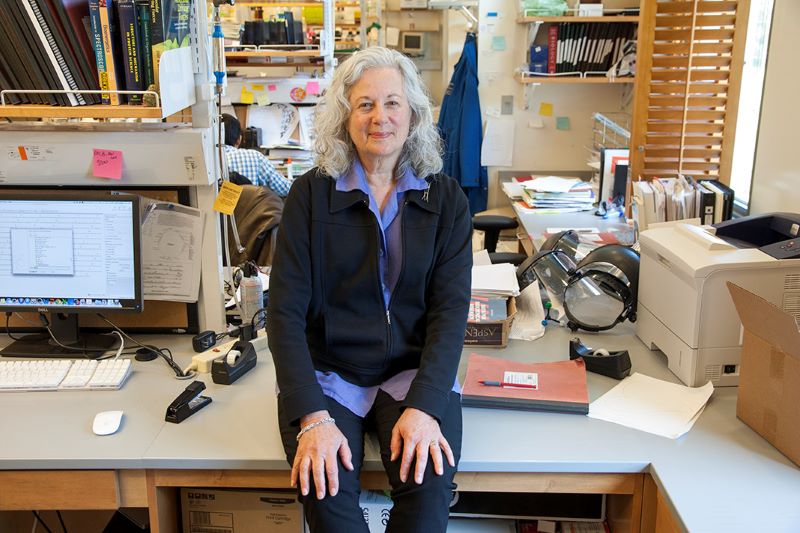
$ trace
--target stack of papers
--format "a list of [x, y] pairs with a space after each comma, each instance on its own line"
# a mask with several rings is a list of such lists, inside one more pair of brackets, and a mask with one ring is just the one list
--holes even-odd
[[591, 184], [576, 178], [567, 178], [555, 176], [532, 176], [532, 179], [523, 182], [523, 200], [528, 207], [538, 212], [561, 213], [591, 210], [595, 201], [595, 194]]
[[702, 412], [713, 391], [713, 386], [710, 381], [701, 387], [693, 388], [664, 381], [640, 374], [634, 373], [605, 394], [590, 404], [589, 417], [604, 420], [669, 438], [676, 439], [689, 431]]
[[520, 293], [519, 286], [516, 275], [516, 267], [509, 263], [500, 263], [496, 264], [473, 266], [472, 271], [472, 294], [478, 296], [487, 297], [505, 297], [518, 296]]

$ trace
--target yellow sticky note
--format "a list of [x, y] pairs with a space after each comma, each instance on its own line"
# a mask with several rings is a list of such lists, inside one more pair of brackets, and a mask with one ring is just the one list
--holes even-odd
[[237, 185], [228, 181], [224, 181], [217, 197], [213, 205], [214, 210], [226, 215], [230, 215], [233, 213], [243, 189], [242, 186]]
[[241, 103], [246, 104], [254, 104], [254, 93], [248, 90], [246, 86], [243, 86], [241, 92], [240, 99]]
[[271, 102], [268, 93], [262, 93], [258, 95], [257, 94], [256, 101], [259, 106], [267, 106], [271, 104]]
[[253, 84], [252, 88], [254, 92], [263, 91], [265, 88], [263, 84]]
[[540, 104], [539, 111], [539, 115], [544, 116], [548, 116], [548, 117], [553, 115], [553, 104], [551, 103], [545, 102], [541, 102]]

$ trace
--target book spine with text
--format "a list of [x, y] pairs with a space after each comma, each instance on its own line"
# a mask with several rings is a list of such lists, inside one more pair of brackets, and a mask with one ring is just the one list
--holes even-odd
[[151, 13], [150, 0], [136, 0], [137, 22], [139, 26], [140, 42], [141, 49], [140, 57], [141, 62], [140, 64], [144, 89], [149, 89], [151, 85], [155, 84], [154, 78], [152, 48], [151, 27]]
[[[94, 49], [97, 68], [99, 85], [101, 90], [110, 90], [103, 39], [99, 0], [89, 0], [89, 9], [92, 34], [92, 44]], [[110, 93], [101, 93], [101, 99], [102, 103], [107, 105], [111, 104], [111, 97]]]
[[[106, 69], [108, 76], [108, 87], [109, 91], [117, 91], [123, 89], [117, 66], [114, 52], [113, 25], [114, 18], [113, 13], [114, 9], [113, 0], [99, 0], [101, 28], [105, 58]], [[109, 92], [111, 105], [120, 105], [124, 100], [118, 93]]]
[[[137, 91], [144, 90], [141, 68], [140, 53], [141, 47], [136, 12], [135, 0], [117, 0], [117, 11], [119, 27], [118, 33], [120, 46], [122, 50], [122, 61], [126, 90]], [[142, 104], [142, 94], [136, 94], [128, 96], [128, 103], [134, 105]]]

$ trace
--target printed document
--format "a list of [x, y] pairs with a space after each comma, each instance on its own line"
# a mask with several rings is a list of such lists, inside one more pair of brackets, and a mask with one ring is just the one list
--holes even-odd
[[146, 209], [146, 217], [142, 225], [142, 237], [141, 242], [143, 290], [144, 299], [186, 302], [194, 302], [198, 300], [200, 280], [203, 225], [204, 220], [202, 212], [194, 208], [166, 202], [152, 202]]

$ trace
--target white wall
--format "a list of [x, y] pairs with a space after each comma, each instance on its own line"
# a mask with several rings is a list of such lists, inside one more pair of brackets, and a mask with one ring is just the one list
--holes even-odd
[[754, 166], [754, 175], [750, 206], [750, 214], [778, 211], [800, 212], [800, 157], [798, 153], [797, 129], [800, 124], [800, 103], [798, 99], [798, 87], [800, 83], [800, 72], [797, 53], [797, 36], [800, 29], [800, 3], [796, 0], [775, 0], [765, 79], [762, 108]]
[[[496, 178], [498, 170], [590, 170], [586, 165], [587, 148], [591, 143], [591, 117], [594, 112], [630, 111], [623, 106], [624, 92], [632, 90], [632, 85], [580, 85], [554, 84], [527, 86], [527, 96], [523, 85], [513, 79], [514, 70], [526, 63], [528, 43], [528, 25], [516, 23], [520, 3], [516, 0], [481, 0], [479, 22], [479, 93], [485, 125], [488, 110], [501, 108], [501, 95], [514, 95], [514, 112], [512, 116], [500, 115], [504, 119], [508, 118], [514, 123], [515, 137], [512, 167], [489, 167], [490, 194], [489, 208], [507, 204]], [[539, 117], [539, 107], [542, 102], [553, 103], [553, 117]], [[556, 116], [570, 117], [570, 131], [556, 130]], [[505, 36], [506, 51], [497, 51], [492, 49], [493, 36]], [[636, 1], [603, 2], [608, 7], [639, 5]], [[537, 129], [529, 127], [529, 121], [542, 118], [543, 128]], [[496, 12], [499, 17], [487, 17], [488, 12]]]

